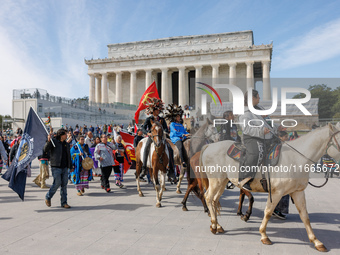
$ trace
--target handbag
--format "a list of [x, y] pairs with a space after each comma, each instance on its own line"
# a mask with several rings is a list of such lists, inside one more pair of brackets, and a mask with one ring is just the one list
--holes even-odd
[[[83, 170], [84, 170], [88, 171], [93, 168], [94, 164], [93, 159], [89, 157], [85, 157], [85, 159], [82, 155], [82, 166]], [[77, 142], [78, 147], [80, 152], [84, 155], [84, 153], [82, 149], [80, 144]]]

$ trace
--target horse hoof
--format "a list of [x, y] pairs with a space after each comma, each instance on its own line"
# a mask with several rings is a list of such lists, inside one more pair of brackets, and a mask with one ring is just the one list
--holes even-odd
[[176, 190], [177, 195], [178, 194], [182, 194], [181, 190]]
[[266, 245], [271, 245], [272, 244], [271, 240], [267, 237], [268, 238], [261, 239], [261, 242]]
[[139, 193], [139, 197], [144, 197], [144, 194], [143, 193]]
[[224, 227], [218, 227], [217, 230], [218, 233], [223, 233], [226, 231], [222, 228]]
[[210, 231], [214, 234], [216, 234], [217, 230], [218, 229], [213, 229], [211, 225], [210, 227]]
[[315, 246], [316, 249], [321, 252], [327, 252], [328, 251], [326, 247], [322, 244], [320, 245]]
[[156, 207], [159, 208], [161, 207], [161, 203], [156, 203]]
[[242, 212], [237, 212], [237, 216], [243, 216]]
[[245, 221], [246, 222], [247, 222], [249, 218], [246, 216], [242, 215], [241, 218], [241, 220]]

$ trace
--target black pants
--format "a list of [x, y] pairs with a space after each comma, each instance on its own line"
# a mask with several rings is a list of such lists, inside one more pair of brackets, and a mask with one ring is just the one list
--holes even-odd
[[[149, 154], [150, 148], [152, 141], [152, 140], [149, 136], [148, 138], [145, 147], [143, 158], [143, 168], [145, 168], [146, 170], [147, 164], [147, 159]], [[165, 143], [168, 149], [169, 153], [169, 167], [171, 172], [175, 171], [174, 170], [173, 153], [173, 151], [170, 145], [165, 141]]]
[[181, 158], [182, 162], [186, 162], [185, 161], [183, 154], [183, 142], [180, 140], [178, 140], [175, 144], [179, 151], [179, 154]]
[[264, 147], [264, 141], [261, 139], [256, 138], [248, 136], [244, 136], [244, 145], [246, 148], [246, 152], [245, 156], [242, 160], [241, 162], [241, 166], [239, 176], [239, 181], [241, 181], [246, 178], [249, 177], [254, 178], [258, 169], [254, 166], [259, 166], [259, 165], [262, 161], [265, 154]]
[[112, 168], [114, 167], [111, 166], [107, 166], [105, 167], [101, 167], [102, 176], [101, 177], [101, 184], [105, 189], [110, 188], [109, 178], [112, 172]]

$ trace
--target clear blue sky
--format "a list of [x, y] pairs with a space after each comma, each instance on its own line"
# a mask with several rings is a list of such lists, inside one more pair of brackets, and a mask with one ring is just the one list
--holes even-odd
[[271, 77], [289, 78], [296, 77], [308, 78], [313, 77], [340, 77], [340, 1], [252, 1], [248, 0], [230, 1], [158, 1], [154, 0], [138, 1], [106, 1], [47, 0], [33, 1], [0, 0], [0, 75], [1, 79], [0, 114], [11, 114], [12, 89], [35, 88], [47, 89], [51, 94], [73, 98], [87, 96], [89, 80], [84, 59], [107, 57], [107, 44], [154, 39], [175, 36], [207, 34], [248, 30], [253, 30], [255, 45], [274, 43]]

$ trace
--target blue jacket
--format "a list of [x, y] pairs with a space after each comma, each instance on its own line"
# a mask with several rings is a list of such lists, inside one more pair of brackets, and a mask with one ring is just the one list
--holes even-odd
[[183, 140], [184, 136], [182, 135], [187, 134], [189, 133], [187, 132], [182, 124], [174, 122], [173, 121], [170, 125], [170, 138], [173, 144], [174, 142], [174, 145], [177, 141], [182, 140]]

